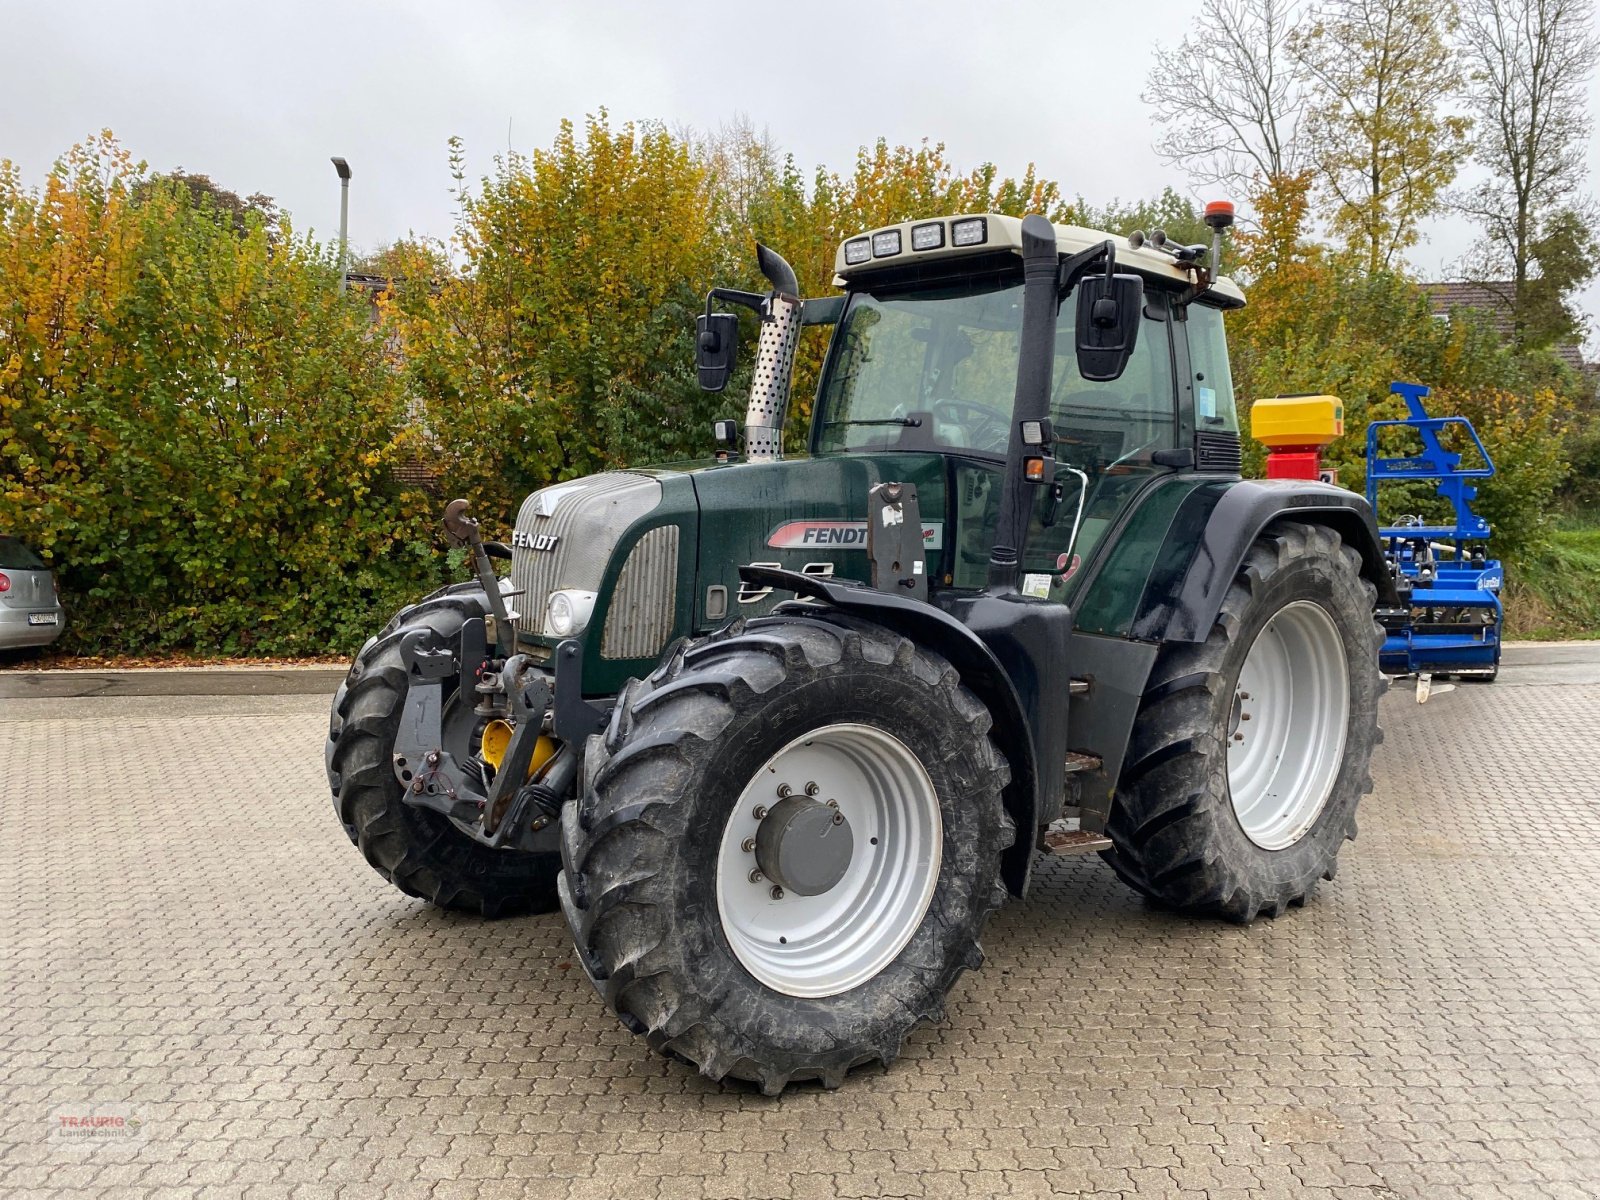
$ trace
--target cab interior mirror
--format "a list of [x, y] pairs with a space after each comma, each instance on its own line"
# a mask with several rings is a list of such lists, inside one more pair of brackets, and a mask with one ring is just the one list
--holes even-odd
[[723, 390], [736, 363], [738, 335], [738, 318], [735, 313], [707, 312], [696, 317], [696, 355], [699, 386], [705, 391], [715, 393]]
[[1109, 258], [1105, 274], [1087, 276], [1079, 282], [1077, 290], [1076, 333], [1078, 372], [1084, 380], [1100, 382], [1117, 380], [1123, 372], [1135, 348], [1143, 307], [1142, 281], [1138, 275], [1114, 273]]

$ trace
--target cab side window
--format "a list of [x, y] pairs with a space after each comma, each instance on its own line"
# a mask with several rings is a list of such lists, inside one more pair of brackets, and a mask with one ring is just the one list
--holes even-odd
[[1197, 430], [1237, 433], [1239, 428], [1229, 362], [1222, 310], [1201, 303], [1188, 305], [1187, 320], [1183, 323], [1187, 333], [1195, 401], [1195, 423]]

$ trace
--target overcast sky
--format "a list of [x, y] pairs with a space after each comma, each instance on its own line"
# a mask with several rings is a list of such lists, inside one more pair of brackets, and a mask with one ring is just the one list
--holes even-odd
[[[1139, 98], [1157, 39], [1171, 46], [1198, 15], [1201, 0], [1142, 0], [1141, 4], [923, 0], [917, 3], [672, 3], [373, 0], [279, 0], [247, 5], [225, 0], [0, 0], [0, 152], [36, 183], [63, 149], [106, 126], [157, 171], [183, 166], [242, 194], [265, 192], [321, 236], [336, 232], [339, 189], [328, 156], [342, 154], [352, 164], [351, 241], [370, 249], [409, 232], [446, 236], [453, 226], [445, 139], [461, 135], [475, 176], [509, 145], [524, 152], [549, 144], [561, 119], [607, 107], [615, 120], [655, 118], [711, 129], [742, 111], [806, 167], [849, 168], [858, 146], [882, 136], [893, 142], [944, 141], [958, 168], [993, 160], [1008, 175], [1035, 161], [1042, 175], [1095, 202], [1154, 194], [1167, 183], [1189, 192], [1189, 182], [1152, 153], [1151, 113]], [[1427, 278], [1438, 278], [1473, 239], [1469, 226], [1437, 220], [1410, 259]], [[1600, 326], [1600, 285], [1584, 296], [1593, 323]], [[1591, 170], [1600, 176], [1600, 139], [1590, 139]], [[1591, 85], [1592, 108], [1600, 110], [1600, 81]]]

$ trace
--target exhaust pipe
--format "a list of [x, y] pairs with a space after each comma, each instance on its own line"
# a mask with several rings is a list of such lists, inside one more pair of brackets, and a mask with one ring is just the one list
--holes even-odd
[[802, 324], [802, 306], [797, 279], [792, 268], [776, 251], [757, 243], [759, 269], [772, 286], [763, 306], [761, 327], [745, 419], [745, 461], [773, 461], [782, 458], [782, 434], [788, 407], [795, 356]]

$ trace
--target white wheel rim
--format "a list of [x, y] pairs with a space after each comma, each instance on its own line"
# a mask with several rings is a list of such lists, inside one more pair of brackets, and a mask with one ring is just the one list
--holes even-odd
[[1260, 631], [1241, 668], [1228, 727], [1228, 781], [1233, 807], [1242, 829], [1254, 843], [1268, 850], [1282, 850], [1295, 844], [1313, 827], [1331, 792], [1343, 757], [1350, 705], [1348, 669], [1342, 639], [1329, 613], [1317, 603], [1301, 600], [1282, 607]]
[[[797, 997], [829, 997], [866, 983], [894, 961], [921, 924], [935, 891], [942, 855], [942, 818], [935, 786], [915, 753], [896, 737], [869, 725], [843, 723], [821, 727], [791, 742], [773, 755], [744, 789], [726, 823], [719, 853], [716, 892], [722, 928], [740, 964], [767, 988]], [[830, 889], [812, 897], [788, 893], [774, 899], [772, 880], [749, 878], [757, 866], [755, 853], [745, 848], [761, 824], [755, 813], [776, 804], [782, 784], [800, 794], [813, 782], [818, 800], [836, 800], [853, 834], [853, 851], [842, 878]]]

